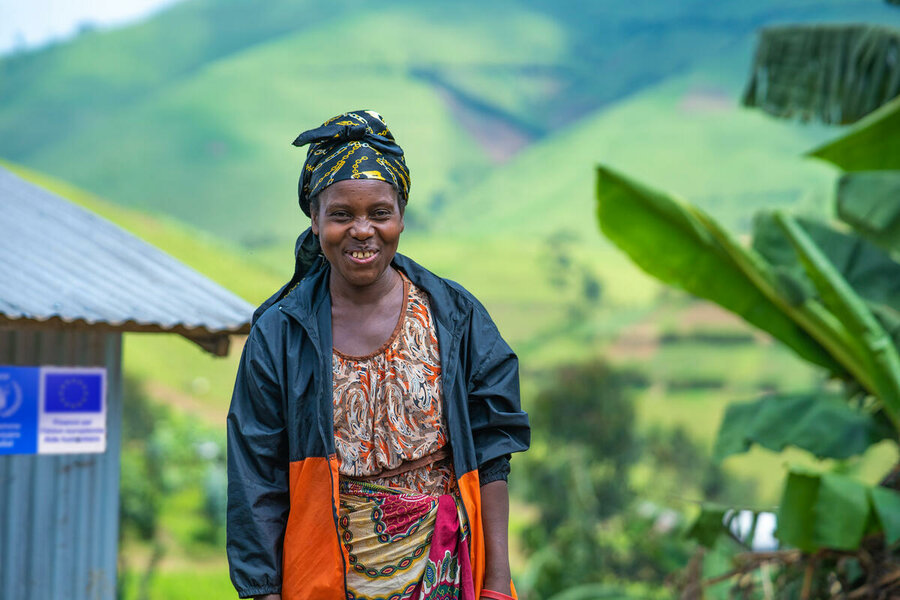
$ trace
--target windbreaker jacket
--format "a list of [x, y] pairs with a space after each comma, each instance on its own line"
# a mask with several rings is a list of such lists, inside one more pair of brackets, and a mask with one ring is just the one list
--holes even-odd
[[[344, 600], [347, 556], [338, 534], [338, 469], [333, 432], [331, 305], [328, 288], [329, 268], [327, 263], [300, 281], [294, 289], [262, 314], [252, 328], [243, 351], [227, 422], [228, 456], [227, 550], [232, 580], [241, 598], [279, 592], [285, 600]], [[460, 493], [468, 517], [471, 560], [477, 598], [480, 593], [485, 569], [479, 470], [529, 446], [530, 432], [527, 416], [520, 407], [517, 357], [502, 338], [486, 310], [473, 296], [456, 283], [438, 277], [399, 253], [392, 263], [429, 295], [437, 332], [442, 369], [444, 411]]]

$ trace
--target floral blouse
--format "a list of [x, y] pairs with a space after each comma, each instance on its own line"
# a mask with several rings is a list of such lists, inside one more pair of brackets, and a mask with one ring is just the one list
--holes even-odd
[[[441, 370], [435, 326], [427, 295], [403, 276], [405, 305], [394, 331], [383, 346], [368, 356], [350, 356], [333, 349], [333, 381], [334, 435], [341, 476], [369, 477], [432, 454], [448, 443], [448, 436], [442, 408]], [[449, 493], [456, 486], [451, 460], [442, 460], [389, 477], [372, 479], [375, 484], [434, 495]]]

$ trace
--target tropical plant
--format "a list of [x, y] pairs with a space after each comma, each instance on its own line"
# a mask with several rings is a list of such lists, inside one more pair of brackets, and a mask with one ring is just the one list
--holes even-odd
[[[783, 212], [760, 213], [754, 221], [753, 244], [747, 248], [699, 208], [645, 187], [604, 167], [598, 168], [598, 218], [602, 231], [643, 269], [664, 282], [720, 304], [793, 349], [800, 357], [821, 367], [829, 377], [844, 384], [838, 389], [807, 390], [800, 393], [767, 396], [750, 403], [730, 405], [718, 436], [715, 452], [719, 458], [746, 451], [754, 443], [777, 451], [793, 445], [822, 458], [842, 459], [865, 452], [871, 445], [886, 439], [896, 444], [900, 433], [900, 362], [895, 337], [900, 297], [893, 289], [900, 281], [900, 267], [889, 255], [854, 232], [841, 231], [833, 224], [795, 217]], [[886, 487], [869, 486], [843, 475], [795, 469], [789, 472], [779, 511], [778, 539], [827, 566], [822, 553], [858, 550], [866, 534], [880, 534], [887, 545], [900, 541], [900, 494]], [[714, 508], [700, 520], [713, 524], [717, 533], [725, 533], [722, 508]], [[805, 589], [805, 598], [813, 592], [814, 577]]]
[[[876, 25], [783, 26], [763, 31], [743, 102], [778, 116], [845, 124], [864, 118], [850, 133], [810, 153], [847, 171], [837, 187], [835, 212], [843, 224], [825, 223], [781, 213], [759, 213], [754, 222], [752, 247], [746, 248], [704, 212], [601, 167], [598, 173], [598, 214], [603, 231], [649, 273], [663, 281], [720, 304], [793, 349], [799, 356], [818, 366], [842, 386], [767, 397], [728, 408], [716, 446], [717, 458], [745, 451], [755, 443], [776, 451], [794, 445], [823, 458], [841, 459], [861, 454], [880, 440], [889, 439], [896, 445], [898, 434], [898, 343], [900, 336], [897, 256], [900, 252], [900, 175], [900, 120], [900, 99], [893, 99], [900, 90], [899, 32]], [[880, 528], [889, 545], [900, 538], [896, 523], [900, 510], [896, 494], [880, 486], [866, 487], [844, 476], [796, 471], [788, 474], [781, 508], [778, 535], [783, 543], [798, 548], [804, 583], [797, 592], [806, 598], [814, 593], [816, 578], [805, 573], [817, 552], [848, 552], [866, 543], [872, 556], [880, 554], [866, 535]], [[713, 507], [699, 518], [721, 534], [725, 509]], [[842, 589], [871, 584], [858, 574], [846, 577]], [[820, 563], [817, 573], [836, 565], [841, 556]], [[896, 487], [896, 469], [883, 480]], [[784, 562], [786, 572], [798, 565]]]
[[[754, 220], [752, 246], [744, 247], [702, 210], [641, 185], [603, 167], [598, 168], [598, 215], [602, 231], [648, 272], [664, 282], [720, 304], [793, 349], [800, 357], [821, 367], [838, 386], [765, 397], [753, 402], [729, 406], [714, 451], [718, 458], [745, 451], [755, 444], [777, 451], [793, 445], [822, 458], [842, 459], [864, 453], [871, 445], [887, 439], [897, 448], [900, 429], [900, 171], [900, 30], [870, 25], [815, 25], [768, 28], [761, 35], [743, 102], [778, 117], [846, 124], [862, 119], [849, 133], [809, 153], [847, 171], [837, 185], [835, 213], [841, 222], [827, 222], [776, 212], [759, 212]], [[779, 597], [892, 597], [900, 592], [900, 464], [876, 486], [868, 486], [842, 473], [790, 469], [778, 513], [777, 538], [790, 549], [766, 556], [743, 555], [719, 581], [775, 563]], [[700, 516], [692, 533], [712, 545], [730, 511], [714, 506]], [[685, 589], [684, 597], [702, 597], [699, 567], [693, 563], [693, 580]], [[735, 578], [735, 590], [748, 595], [747, 577]]]

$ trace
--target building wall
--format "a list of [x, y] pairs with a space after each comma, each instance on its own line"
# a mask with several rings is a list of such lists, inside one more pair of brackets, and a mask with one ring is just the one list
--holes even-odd
[[111, 600], [115, 598], [122, 403], [121, 392], [121, 334], [83, 330], [13, 329], [0, 327], [0, 364], [22, 366], [99, 366], [107, 368], [107, 450], [105, 454], [0, 456], [0, 598], [38, 600]]

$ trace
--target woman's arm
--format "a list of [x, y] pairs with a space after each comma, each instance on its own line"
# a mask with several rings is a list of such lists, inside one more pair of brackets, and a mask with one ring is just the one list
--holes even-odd
[[254, 327], [245, 343], [226, 424], [227, 440], [228, 500], [226, 531], [226, 551], [232, 580], [240, 597], [264, 597], [268, 594], [280, 594], [282, 585], [282, 548], [285, 525], [289, 511], [288, 470], [288, 445], [281, 400], [281, 388], [271, 349], [258, 328]]
[[510, 594], [511, 577], [509, 561], [508, 540], [509, 503], [507, 482], [501, 479], [486, 484], [481, 487], [482, 513], [482, 523], [485, 540], [485, 567], [484, 589]]
[[481, 485], [482, 532], [485, 542], [483, 589], [510, 595], [511, 588], [508, 545], [508, 527], [509, 501], [506, 480], [509, 470], [509, 457], [512, 453], [527, 450], [530, 442], [530, 430], [527, 414], [521, 409], [517, 357], [500, 335], [495, 325], [481, 305], [476, 301], [472, 316], [467, 343], [467, 369], [469, 423], [473, 440]]

